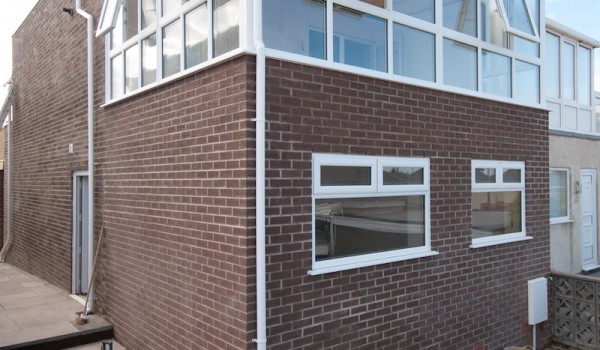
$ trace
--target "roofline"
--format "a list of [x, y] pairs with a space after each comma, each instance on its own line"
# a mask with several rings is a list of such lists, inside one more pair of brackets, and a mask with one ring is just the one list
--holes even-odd
[[567, 36], [571, 37], [586, 45], [590, 46], [593, 48], [600, 48], [600, 41], [597, 40], [566, 26], [560, 23], [549, 18], [546, 18], [546, 28], [560, 33]]
[[5, 100], [0, 111], [0, 120], [4, 120], [10, 111], [10, 107], [11, 107], [14, 100], [14, 86], [13, 84], [9, 84], [8, 92]]

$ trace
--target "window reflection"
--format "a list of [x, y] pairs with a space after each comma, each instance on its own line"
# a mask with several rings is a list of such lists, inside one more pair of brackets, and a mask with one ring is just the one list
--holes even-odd
[[180, 71], [181, 61], [180, 63], [181, 55], [181, 49], [180, 45], [181, 41], [181, 30], [178, 19], [163, 29], [163, 51], [162, 55], [163, 59], [163, 77], [167, 77]]
[[443, 23], [444, 27], [476, 37], [477, 35], [477, 0], [443, 0]]
[[155, 82], [157, 77], [157, 53], [156, 38], [156, 34], [153, 34], [146, 39], [142, 41], [142, 85], [146, 85]]
[[156, 7], [155, 0], [141, 0], [141, 28], [143, 29], [155, 23], [156, 19]]
[[218, 56], [239, 47], [239, 7], [238, 0], [214, 0], [213, 8], [214, 8], [213, 22], [214, 28], [214, 56]]
[[482, 66], [482, 88], [483, 92], [490, 93], [496, 95], [507, 97], [511, 97], [511, 61], [509, 57], [497, 54], [486, 50], [482, 50], [482, 56], [481, 60]]
[[444, 81], [446, 84], [472, 90], [477, 90], [477, 49], [469, 45], [445, 38], [444, 41]]
[[208, 60], [208, 40], [209, 36], [208, 31], [207, 14], [207, 7], [205, 3], [189, 13], [185, 17], [185, 38], [186, 52], [185, 56], [186, 64], [186, 69]]
[[400, 75], [423, 80], [431, 81], [435, 81], [435, 35], [413, 28], [395, 23], [394, 26], [394, 73]]
[[540, 70], [539, 66], [517, 60], [515, 60], [515, 92], [514, 96], [517, 100], [530, 103], [540, 103]]
[[393, 0], [393, 10], [411, 16], [433, 23], [435, 16], [435, 0]]
[[137, 44], [128, 49], [125, 53], [125, 93], [130, 92], [138, 88], [139, 84], [139, 48]]
[[506, 234], [522, 232], [522, 228], [521, 191], [513, 191], [509, 192], [480, 192], [472, 194], [472, 223], [473, 239]]
[[124, 83], [123, 60], [123, 56], [124, 55], [120, 54], [116, 56], [111, 60], [111, 82], [112, 80], [111, 89], [111, 98], [117, 98], [123, 95], [124, 91]]

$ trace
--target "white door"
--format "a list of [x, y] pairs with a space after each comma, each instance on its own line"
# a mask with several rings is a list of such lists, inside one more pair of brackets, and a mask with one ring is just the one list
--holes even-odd
[[581, 204], [581, 231], [582, 253], [582, 265], [584, 270], [591, 268], [596, 267], [598, 263], [597, 256], [597, 241], [596, 222], [597, 218], [596, 211], [596, 170], [584, 169], [581, 172], [581, 192], [580, 196]]
[[73, 264], [72, 268], [73, 272], [73, 294], [87, 294], [88, 288], [89, 264], [89, 253], [88, 214], [88, 179], [87, 174], [85, 175], [76, 172], [74, 176], [73, 195]]

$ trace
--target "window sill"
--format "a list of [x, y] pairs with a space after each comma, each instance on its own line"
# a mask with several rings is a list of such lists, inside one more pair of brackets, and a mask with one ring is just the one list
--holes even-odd
[[522, 236], [524, 237], [514, 238], [515, 237], [509, 238], [505, 238], [487, 241], [483, 242], [473, 242], [470, 246], [470, 248], [479, 248], [492, 246], [497, 245], [510, 243], [524, 241], [531, 240], [534, 238], [530, 236]]
[[552, 225], [556, 224], [573, 223], [574, 221], [574, 220], [569, 218], [565, 218], [565, 219], [550, 220], [550, 224]]
[[365, 261], [342, 265], [320, 268], [316, 268], [308, 271], [309, 275], [313, 276], [336, 272], [365, 267], [408, 260], [432, 256], [438, 255], [440, 253], [436, 251], [430, 251], [426, 252], [422, 252], [413, 254], [399, 256], [388, 258], [377, 259]]

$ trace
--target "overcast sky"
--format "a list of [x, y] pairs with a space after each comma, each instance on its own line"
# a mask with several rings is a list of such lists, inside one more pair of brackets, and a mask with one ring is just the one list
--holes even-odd
[[[600, 26], [598, 23], [600, 16], [600, 0], [546, 0], [546, 16], [593, 38], [600, 41]], [[4, 101], [6, 89], [1, 86], [5, 82], [10, 78], [12, 68], [11, 37], [38, 0], [5, 0], [0, 4], [0, 106]], [[595, 56], [595, 86], [597, 91], [600, 91], [600, 49], [596, 49]], [[44, 1], [53, 1], [51, 0], [41, 0]]]

